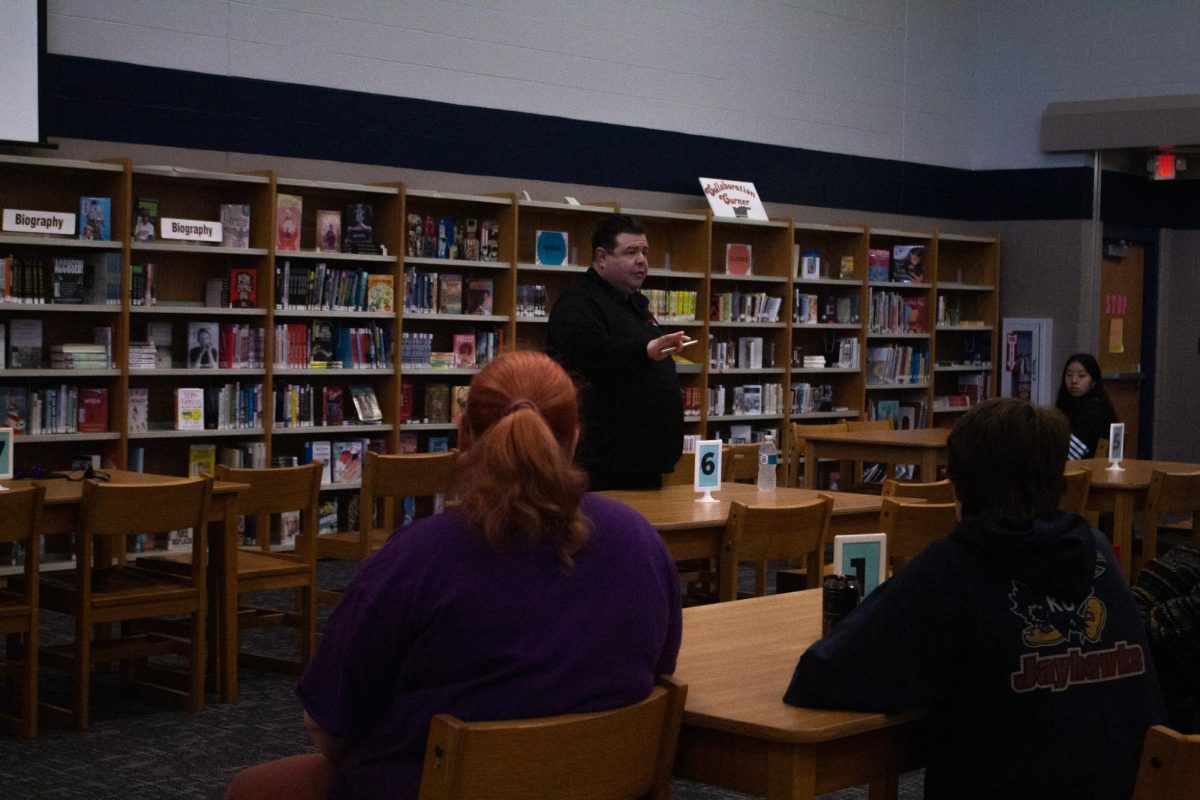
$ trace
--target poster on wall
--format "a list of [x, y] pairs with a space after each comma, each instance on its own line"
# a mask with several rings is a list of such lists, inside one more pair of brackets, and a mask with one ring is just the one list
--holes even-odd
[[1003, 322], [1001, 343], [1002, 349], [1000, 396], [1022, 399], [1040, 406], [1053, 405], [1054, 378], [1051, 372], [1052, 320], [1048, 318], [1039, 319], [1027, 318], [1005, 318]]
[[714, 216], [720, 218], [737, 218], [761, 220], [766, 221], [768, 217], [759, 195], [752, 182], [700, 177], [699, 181]]

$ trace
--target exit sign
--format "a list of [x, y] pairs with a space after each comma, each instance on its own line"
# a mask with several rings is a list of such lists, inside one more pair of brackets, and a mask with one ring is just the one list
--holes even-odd
[[1176, 157], [1172, 154], [1160, 154], [1155, 156], [1154, 165], [1154, 174], [1153, 176], [1155, 180], [1174, 180], [1176, 177]]

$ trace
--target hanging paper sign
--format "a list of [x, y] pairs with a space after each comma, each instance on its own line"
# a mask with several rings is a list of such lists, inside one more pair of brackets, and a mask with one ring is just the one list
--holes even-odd
[[749, 182], [707, 178], [702, 177], [698, 179], [714, 216], [724, 218], [745, 218], [767, 221], [768, 217], [753, 183]]

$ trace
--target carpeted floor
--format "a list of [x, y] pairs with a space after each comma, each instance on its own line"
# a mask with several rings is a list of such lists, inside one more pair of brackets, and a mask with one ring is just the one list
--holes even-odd
[[[82, 733], [43, 723], [38, 740], [28, 742], [0, 735], [0, 797], [58, 800], [163, 800], [167, 798], [217, 799], [232, 775], [242, 767], [265, 760], [311, 750], [293, 689], [293, 677], [244, 667], [239, 671], [240, 695], [237, 705], [221, 705], [214, 694], [202, 714], [189, 714], [137, 696], [112, 673], [93, 676], [92, 726]], [[748, 796], [696, 783], [675, 780], [671, 796], [680, 800], [737, 800]], [[43, 638], [46, 643], [65, 640], [70, 634], [65, 617], [43, 613]], [[43, 668], [41, 693], [49, 699], [66, 695], [65, 675]], [[343, 585], [349, 572], [344, 564], [323, 561], [319, 569], [322, 585]], [[922, 773], [902, 776], [900, 798], [910, 800], [923, 796]], [[276, 632], [252, 631], [266, 647], [277, 649], [291, 645]], [[865, 800], [867, 792], [860, 787], [822, 796], [827, 800]], [[268, 599], [285, 604], [290, 596], [281, 594]]]

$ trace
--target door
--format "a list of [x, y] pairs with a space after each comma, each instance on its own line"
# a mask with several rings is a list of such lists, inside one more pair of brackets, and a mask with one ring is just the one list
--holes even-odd
[[1141, 384], [1143, 379], [1142, 364], [1143, 287], [1145, 264], [1145, 247], [1141, 243], [1129, 242], [1123, 256], [1109, 253], [1108, 247], [1103, 258], [1101, 271], [1099, 351], [1096, 355], [1103, 375], [1104, 384], [1115, 408], [1118, 420], [1126, 425], [1124, 454], [1134, 458], [1138, 453]]

